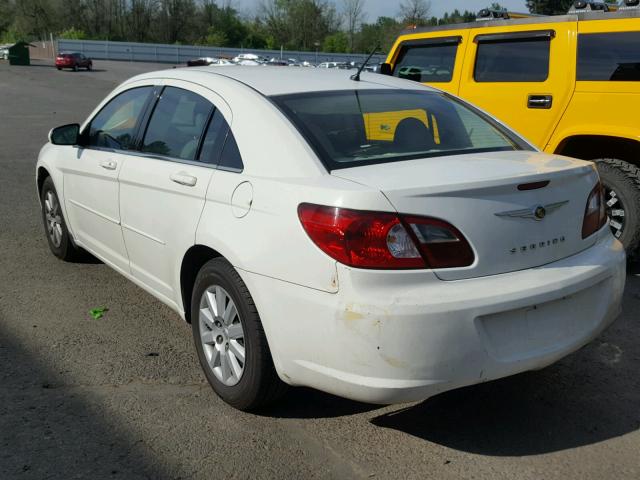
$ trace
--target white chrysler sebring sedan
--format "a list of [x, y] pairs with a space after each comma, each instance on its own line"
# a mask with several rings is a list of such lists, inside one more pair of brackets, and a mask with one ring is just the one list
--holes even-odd
[[37, 182], [48, 243], [55, 256], [68, 260], [85, 249], [178, 312], [192, 327], [197, 353], [207, 378], [218, 395], [238, 409], [254, 409], [274, 400], [286, 385], [303, 385], [364, 402], [387, 403], [419, 400], [450, 389], [543, 367], [587, 344], [619, 315], [625, 279], [625, 256], [620, 243], [609, 233], [599, 176], [591, 163], [542, 153], [498, 121], [451, 95], [409, 81], [365, 73], [359, 81], [343, 70], [287, 70], [265, 67], [230, 67], [219, 71], [206, 68], [175, 69], [139, 75], [117, 87], [83, 123], [53, 128], [37, 162]]

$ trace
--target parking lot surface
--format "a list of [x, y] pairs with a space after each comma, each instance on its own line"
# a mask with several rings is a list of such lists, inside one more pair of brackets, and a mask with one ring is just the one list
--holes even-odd
[[[99, 101], [122, 80], [158, 65], [96, 61], [94, 72], [60, 72], [44, 62], [28, 67], [11, 67], [0, 61], [0, 362], [0, 479], [142, 478], [175, 479], [199, 478], [570, 479], [640, 479], [640, 278], [628, 276], [623, 315], [593, 343], [547, 369], [442, 394], [419, 404], [381, 407], [356, 403], [306, 389], [294, 389], [272, 409], [260, 415], [237, 412], [215, 396], [204, 379], [193, 348], [190, 328], [164, 305], [101, 263], [63, 263], [50, 254], [44, 237], [35, 185], [33, 166], [50, 127], [83, 120]], [[102, 305], [109, 310], [97, 321], [87, 311]]]

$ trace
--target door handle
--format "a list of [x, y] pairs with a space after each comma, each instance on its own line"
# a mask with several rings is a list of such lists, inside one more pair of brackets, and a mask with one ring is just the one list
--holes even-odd
[[105, 169], [110, 170], [115, 170], [117, 167], [117, 162], [110, 160], [100, 161], [100, 166]]
[[553, 97], [550, 95], [528, 95], [528, 108], [535, 109], [550, 109], [552, 106]]
[[184, 172], [179, 172], [170, 175], [170, 178], [172, 181], [181, 185], [188, 186], [192, 187], [196, 185], [197, 181], [197, 177], [188, 174]]

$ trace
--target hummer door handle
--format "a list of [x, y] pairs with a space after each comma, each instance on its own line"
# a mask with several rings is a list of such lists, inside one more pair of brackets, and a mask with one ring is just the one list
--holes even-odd
[[528, 95], [528, 108], [537, 109], [550, 109], [552, 106], [552, 95]]

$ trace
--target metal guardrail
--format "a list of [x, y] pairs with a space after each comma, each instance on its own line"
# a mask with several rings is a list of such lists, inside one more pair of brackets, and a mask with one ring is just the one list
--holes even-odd
[[[294, 58], [300, 62], [307, 61], [314, 63], [319, 63], [328, 61], [343, 62], [363, 62], [368, 54], [348, 54], [317, 52], [266, 50], [232, 48], [167, 44], [152, 44], [144, 43], [80, 40], [58, 39], [58, 51], [76, 51], [94, 59], [184, 64], [189, 59], [200, 57], [219, 57], [232, 58], [242, 53], [252, 53], [269, 58]], [[376, 55], [372, 58], [371, 63], [384, 61], [384, 55]]]

